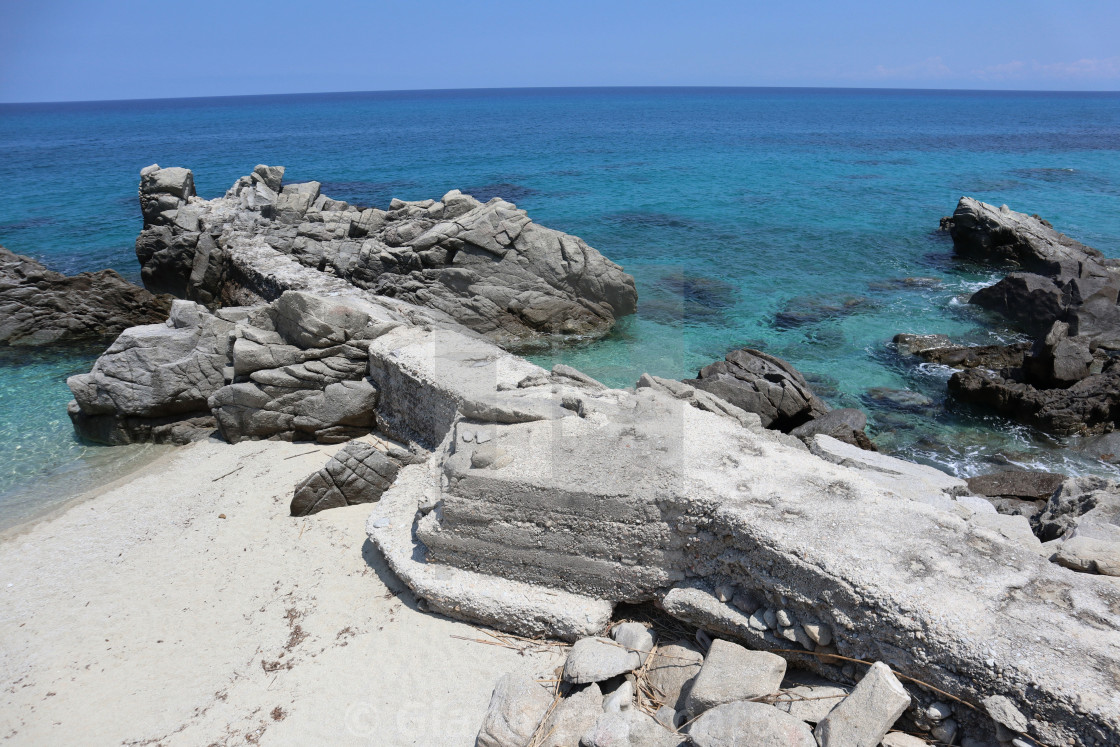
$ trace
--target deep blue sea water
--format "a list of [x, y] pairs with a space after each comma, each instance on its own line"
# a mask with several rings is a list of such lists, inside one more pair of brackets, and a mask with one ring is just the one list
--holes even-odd
[[[871, 432], [882, 449], [969, 475], [1008, 463], [1045, 465], [1073, 471], [1100, 469], [1055, 440], [944, 400], [945, 371], [901, 361], [887, 344], [895, 332], [942, 332], [971, 343], [1011, 338], [1009, 330], [990, 331], [981, 313], [960, 300], [999, 275], [952, 259], [950, 240], [935, 230], [962, 194], [1044, 216], [1059, 229], [1113, 256], [1120, 255], [1120, 94], [740, 89], [545, 89], [525, 90], [344, 94], [0, 106], [0, 243], [67, 273], [109, 267], [138, 280], [133, 242], [141, 224], [136, 195], [139, 169], [151, 163], [191, 167], [201, 196], [218, 196], [257, 163], [285, 164], [289, 181], [318, 179], [329, 196], [383, 208], [391, 198], [424, 199], [457, 187], [483, 198], [498, 194], [524, 207], [537, 222], [581, 236], [637, 277], [640, 309], [604, 341], [536, 356], [540, 363], [568, 362], [612, 385], [631, 385], [643, 371], [679, 379], [744, 344], [762, 348], [794, 362], [833, 405], [862, 407], [871, 414]], [[57, 355], [5, 350], [0, 357], [0, 441], [8, 458], [0, 476], [0, 514], [55, 472], [75, 474], [105, 449], [77, 444], [65, 416], [65, 375], [89, 366], [91, 352]], [[933, 401], [927, 408], [900, 407], [876, 389], [882, 388], [915, 390]], [[934, 277], [931, 286], [903, 280]]]

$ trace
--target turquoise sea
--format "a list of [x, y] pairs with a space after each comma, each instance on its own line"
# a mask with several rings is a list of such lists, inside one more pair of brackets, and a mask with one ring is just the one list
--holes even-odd
[[[944, 400], [946, 371], [901, 360], [887, 344], [896, 332], [940, 332], [974, 343], [1014, 337], [961, 300], [1001, 273], [953, 259], [949, 238], [935, 230], [963, 194], [1044, 216], [1059, 229], [1113, 256], [1120, 255], [1120, 94], [777, 89], [535, 89], [312, 95], [0, 106], [0, 243], [67, 273], [111, 267], [138, 281], [133, 242], [141, 224], [136, 195], [139, 169], [151, 163], [191, 167], [202, 197], [218, 196], [257, 163], [283, 164], [289, 181], [319, 180], [329, 196], [383, 208], [391, 198], [424, 199], [457, 187], [483, 198], [500, 195], [524, 208], [539, 222], [580, 236], [637, 277], [640, 311], [602, 342], [537, 355], [538, 363], [568, 362], [612, 385], [631, 385], [642, 372], [682, 378], [737, 346], [757, 346], [794, 362], [832, 405], [864, 407], [879, 448], [968, 476], [1010, 464], [1047, 466], [1071, 472], [1111, 469], [1079, 457], [1074, 446]], [[88, 367], [96, 352], [86, 349], [58, 353], [0, 350], [0, 440], [7, 458], [0, 471], [0, 521], [58, 499], [97, 472], [90, 464], [115, 461], [105, 448], [77, 444], [66, 417], [65, 376]], [[883, 388], [918, 392], [901, 398]]]

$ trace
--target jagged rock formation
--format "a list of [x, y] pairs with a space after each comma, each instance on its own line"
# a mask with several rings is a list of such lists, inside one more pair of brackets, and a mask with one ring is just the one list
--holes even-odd
[[110, 340], [132, 325], [164, 321], [172, 299], [155, 295], [126, 281], [112, 269], [69, 276], [48, 269], [35, 260], [0, 247], [0, 345], [35, 346], [56, 343]]
[[895, 338], [897, 348], [962, 369], [949, 380], [949, 391], [960, 400], [984, 405], [1012, 418], [1060, 435], [1104, 433], [1114, 430], [1120, 416], [1120, 364], [1115, 356], [1120, 347], [1120, 262], [1057, 232], [1044, 220], [963, 197], [952, 217], [943, 219], [942, 226], [950, 231], [956, 252], [963, 257], [1022, 268], [992, 286], [975, 292], [969, 301], [1002, 314], [1011, 323], [1036, 338], [1028, 352], [1024, 344], [967, 348], [952, 346], [944, 336], [900, 335]]
[[[633, 390], [611, 389], [565, 366], [549, 372], [507, 352], [441, 313], [364, 292], [336, 276], [293, 262], [260, 238], [227, 236], [227, 246], [243, 241], [218, 264], [275, 291], [298, 282], [311, 290], [279, 293], [271, 303], [208, 311], [196, 303], [176, 302], [169, 323], [126, 331], [89, 374], [73, 379], [75, 424], [113, 434], [150, 433], [209, 416], [228, 439], [263, 437], [339, 439], [370, 430], [433, 450], [423, 461], [404, 465], [373, 507], [366, 532], [389, 566], [430, 610], [527, 635], [551, 635], [570, 640], [602, 634], [619, 602], [652, 602], [673, 617], [751, 648], [780, 651], [786, 660], [847, 686], [858, 678], [839, 656], [877, 662], [976, 705], [1002, 695], [1025, 716], [1021, 730], [1045, 744], [1110, 742], [1120, 733], [1120, 704], [1112, 697], [1120, 668], [1120, 590], [1111, 579], [1063, 568], [1087, 548], [1042, 546], [1023, 516], [1003, 516], [954, 477], [815, 434], [803, 441], [762, 426], [761, 418], [699, 386], [647, 377]], [[990, 735], [991, 720], [962, 707], [951, 725], [928, 692], [914, 687], [908, 719], [937, 725], [931, 736], [950, 742], [957, 732]], [[489, 732], [496, 741], [537, 726], [530, 712], [500, 705]], [[277, 198], [269, 209], [286, 221], [305, 218], [317, 200], [303, 187]], [[618, 716], [595, 722], [597, 735], [658, 734], [652, 718]], [[264, 168], [240, 185], [239, 198], [254, 202], [278, 177]], [[197, 204], [189, 198], [153, 214], [183, 222]], [[1080, 570], [1111, 568], [1097, 553]], [[776, 384], [785, 392], [797, 382], [786, 371]], [[236, 296], [250, 286], [226, 283]], [[782, 399], [764, 398], [782, 413]]]
[[139, 194], [145, 225], [135, 245], [146, 287], [210, 306], [274, 301], [285, 290], [314, 290], [315, 275], [323, 274], [352, 286], [435, 310], [437, 318], [451, 319], [506, 346], [527, 344], [546, 336], [597, 337], [607, 333], [617, 318], [634, 312], [637, 298], [633, 278], [580, 239], [533, 223], [524, 211], [497, 197], [484, 204], [454, 189], [437, 201], [406, 202], [394, 199], [387, 210], [356, 207], [320, 194], [318, 182], [282, 185], [283, 167], [258, 166], [251, 175], [239, 179], [224, 197], [208, 201], [197, 198], [190, 170], [152, 166], [143, 170]]

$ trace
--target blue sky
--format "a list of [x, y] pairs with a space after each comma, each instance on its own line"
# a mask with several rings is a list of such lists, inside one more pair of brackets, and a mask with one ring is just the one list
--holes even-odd
[[641, 2], [430, 0], [424, 3], [336, 0], [328, 3], [242, 0], [183, 2], [136, 1], [0, 0], [0, 102], [55, 101], [336, 91], [500, 87], [654, 85], [879, 87], [1077, 90], [1120, 90], [1120, 2], [1034, 0], [957, 2], [916, 0], [743, 2], [645, 0]]

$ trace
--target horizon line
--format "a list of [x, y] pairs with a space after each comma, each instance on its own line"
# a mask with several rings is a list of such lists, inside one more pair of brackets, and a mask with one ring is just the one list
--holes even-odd
[[460, 93], [551, 91], [690, 90], [754, 91], [841, 91], [919, 93], [944, 93], [1037, 94], [1076, 95], [1082, 94], [1120, 95], [1120, 89], [1107, 90], [1089, 89], [947, 88], [915, 88], [884, 86], [745, 86], [713, 85], [627, 85], [605, 86], [511, 86], [452, 88], [431, 88], [323, 91], [302, 91], [278, 93], [228, 94], [212, 95], [92, 99], [75, 99], [20, 101], [0, 101], [0, 106], [22, 106], [68, 104], [98, 104], [227, 99], [295, 97], [300, 96], [333, 96], [367, 94]]

